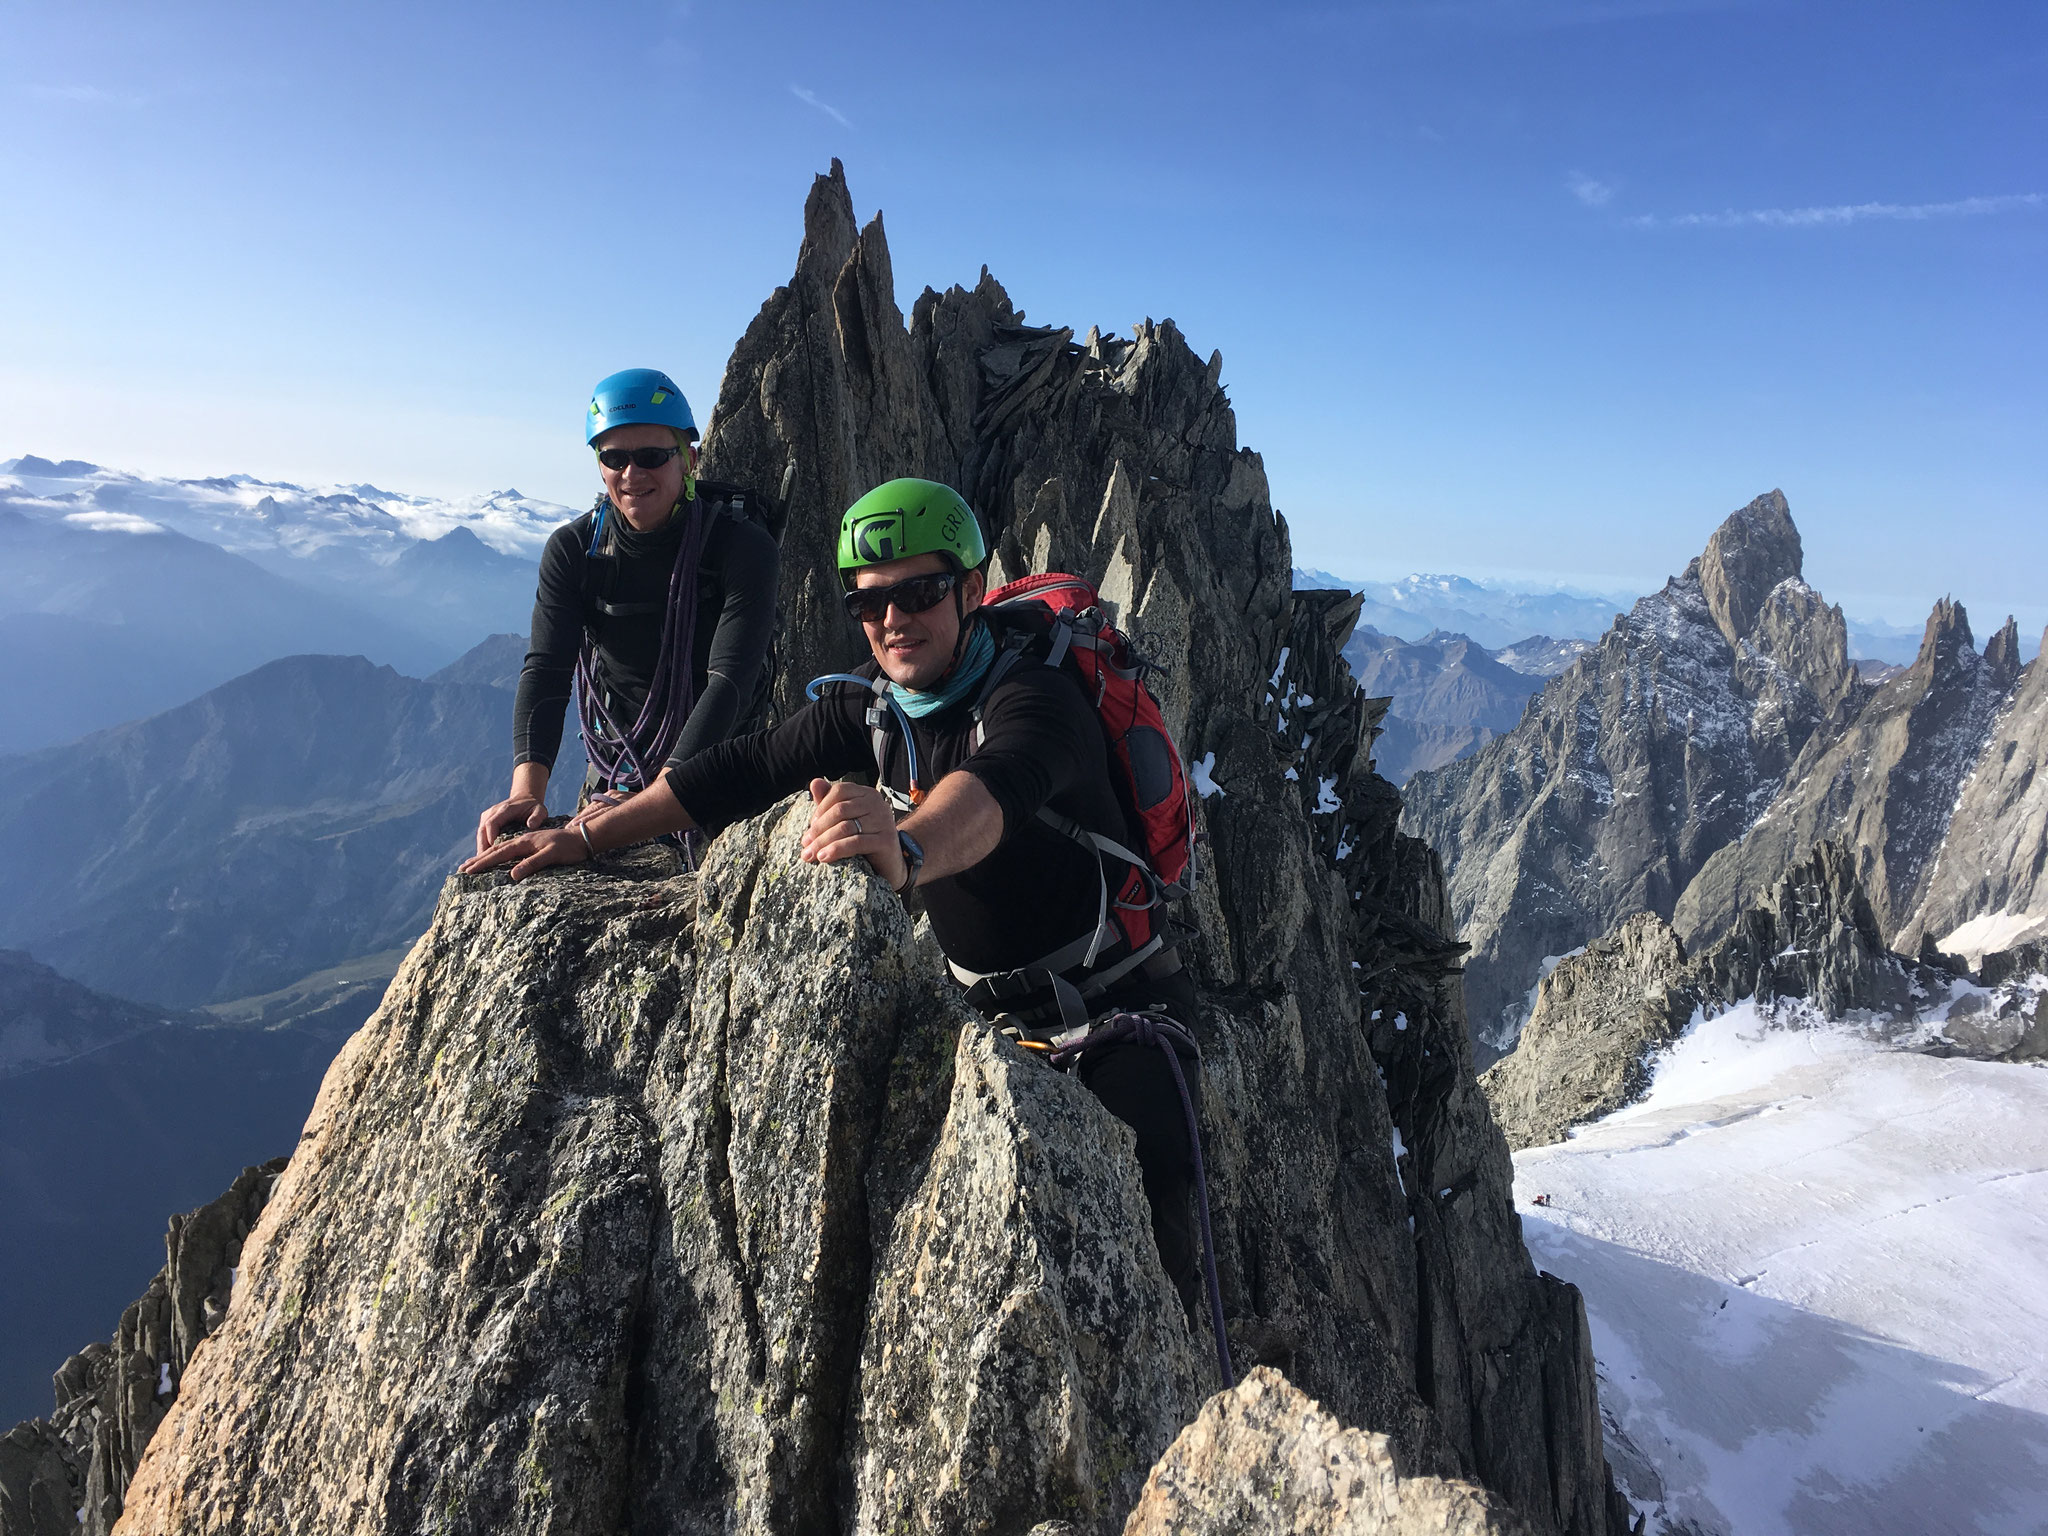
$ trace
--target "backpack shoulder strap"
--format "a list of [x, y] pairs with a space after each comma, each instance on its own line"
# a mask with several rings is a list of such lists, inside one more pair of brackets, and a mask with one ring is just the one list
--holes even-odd
[[[1045, 665], [1056, 667], [1063, 662], [1072, 642], [1072, 626], [1063, 615], [1052, 615], [1048, 628], [1040, 629], [1034, 625], [1014, 622], [990, 624], [1001, 635], [999, 652], [972, 707], [973, 749], [979, 751], [985, 740], [984, 709], [994, 691], [1040, 642], [1045, 643], [1046, 653], [1041, 659]], [[989, 610], [990, 619], [1003, 611], [999, 607]], [[1004, 619], [1017, 617], [1006, 613]]]
[[716, 510], [739, 521], [750, 522], [762, 528], [779, 547], [787, 521], [786, 510], [769, 497], [755, 489], [728, 482], [700, 479], [696, 482], [697, 496]]

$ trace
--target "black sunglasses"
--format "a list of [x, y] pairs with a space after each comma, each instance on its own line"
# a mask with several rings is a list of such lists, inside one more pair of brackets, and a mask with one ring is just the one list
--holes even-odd
[[864, 623], [882, 621], [892, 605], [907, 614], [922, 613], [939, 604], [953, 589], [957, 581], [956, 573], [948, 571], [912, 577], [891, 585], [850, 589], [843, 594], [845, 607], [849, 617]]
[[658, 469], [682, 451], [677, 447], [643, 447], [634, 449], [610, 448], [598, 450], [597, 457], [604, 469], [616, 471], [625, 469], [630, 465], [648, 470]]

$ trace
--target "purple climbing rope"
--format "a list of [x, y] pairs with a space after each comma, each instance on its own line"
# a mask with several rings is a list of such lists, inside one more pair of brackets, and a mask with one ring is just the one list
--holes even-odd
[[1118, 1012], [1080, 1040], [1054, 1049], [1048, 1058], [1055, 1067], [1063, 1067], [1093, 1048], [1126, 1041], [1157, 1045], [1165, 1053], [1182, 1102], [1194, 1164], [1197, 1201], [1203, 1249], [1204, 1276], [1219, 1367], [1225, 1391], [1236, 1385], [1225, 1325], [1206, 1188], [1206, 1174], [1195, 1110], [1175, 1045], [1199, 1052], [1192, 1033], [1178, 1022], [1160, 1015]]
[[630, 730], [621, 730], [604, 705], [595, 674], [595, 643], [586, 627], [576, 666], [580, 718], [588, 760], [604, 779], [606, 788], [625, 786], [637, 791], [650, 785], [649, 764], [658, 772], [678, 742], [694, 703], [694, 646], [697, 612], [698, 576], [708, 523], [699, 500], [694, 499], [672, 574], [656, 666], [640, 711]]

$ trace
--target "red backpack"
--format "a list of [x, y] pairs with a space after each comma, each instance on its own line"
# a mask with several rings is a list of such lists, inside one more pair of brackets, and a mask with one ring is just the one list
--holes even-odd
[[1186, 896], [1194, 880], [1194, 830], [1187, 776], [1157, 703], [1142, 679], [1146, 663], [1136, 655], [1092, 583], [1074, 575], [1054, 572], [1025, 576], [989, 592], [983, 607], [1003, 646], [976, 703], [978, 744], [980, 707], [1006, 674], [1044, 641], [1043, 664], [1070, 668], [1094, 706], [1108, 742], [1112, 781], [1135, 847], [1126, 847], [1044, 807], [1039, 819], [1096, 853], [1120, 860], [1128, 869], [1111, 897], [1115, 922], [1135, 953], [1163, 935], [1156, 913], [1164, 901]]

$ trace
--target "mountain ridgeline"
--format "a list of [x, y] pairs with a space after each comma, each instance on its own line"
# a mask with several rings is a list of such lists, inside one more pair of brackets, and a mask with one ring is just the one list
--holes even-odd
[[1288, 537], [1218, 379], [1169, 321], [1121, 337], [1028, 325], [992, 276], [898, 310], [880, 218], [860, 228], [838, 164], [812, 188], [796, 270], [741, 339], [708, 432], [707, 474], [792, 489], [779, 702], [858, 653], [829, 560], [838, 510], [882, 478], [922, 473], [963, 487], [990, 521], [999, 574], [1051, 567], [1091, 572], [1149, 646], [1170, 728], [1213, 785], [1198, 805], [1204, 849], [1182, 948], [1202, 991], [1200, 1108], [1218, 1266], [1241, 1385], [1229, 1395], [1158, 1265], [1128, 1132], [1076, 1083], [999, 1037], [967, 1010], [900, 901], [863, 869], [799, 861], [800, 799], [723, 833], [695, 877], [652, 848], [510, 886], [501, 875], [452, 879], [382, 1006], [335, 1062], [298, 1148], [240, 1249], [224, 1313], [161, 1384], [170, 1408], [129, 1473], [125, 1445], [77, 1445], [78, 1415], [9, 1436], [51, 1508], [76, 1494], [76, 1529], [134, 1532], [1106, 1532], [1241, 1529], [1244, 1479], [1289, 1530], [1620, 1533], [1630, 1521], [1604, 1465], [1590, 1347], [1578, 1293], [1534, 1269], [1518, 1235], [1507, 1150], [1473, 1078], [1448, 897], [1430, 849], [1398, 831], [1401, 797], [1368, 761], [1377, 716], [1339, 659], [1359, 609], [1346, 593], [1290, 591]]
[[0, 594], [0, 629], [14, 663], [0, 682], [0, 754], [36, 750], [171, 708], [261, 665], [294, 654], [359, 654], [417, 677], [441, 667], [485, 635], [522, 626], [534, 597], [534, 553], [550, 529], [573, 510], [504, 493], [455, 506], [358, 487], [327, 494], [249, 479], [163, 480], [26, 456], [0, 464], [0, 560], [11, 578]]
[[[1802, 548], [1783, 494], [1772, 491], [1729, 517], [1686, 570], [1619, 620], [1597, 645], [1544, 687], [1518, 725], [1471, 757], [1410, 781], [1403, 825], [1445, 858], [1458, 931], [1473, 947], [1465, 980], [1479, 1048], [1487, 1058], [1511, 1047], [1546, 962], [1571, 953], [1639, 911], [1671, 921], [1687, 947], [1707, 947], [1727, 934], [1821, 840], [1846, 848], [1885, 942], [1915, 941], [1993, 910], [2048, 925], [2048, 887], [2042, 883], [2042, 813], [2023, 748], [2040, 749], [2041, 661], [2022, 689], [2017, 635], [2010, 621], [1979, 654], [1960, 604], [1937, 604], [1914, 665], [1872, 686], [1849, 659], [1843, 616], [1801, 580]], [[1944, 858], [1951, 827], [1975, 840]], [[2015, 852], [1992, 822], [2023, 832]]]
[[[220, 1003], [281, 989], [312, 973], [409, 942], [425, 928], [445, 873], [472, 843], [478, 810], [503, 794], [509, 771], [511, 688], [524, 642], [501, 635], [425, 681], [349, 656], [296, 656], [273, 662], [178, 707], [59, 748], [0, 760], [0, 834], [18, 854], [0, 888], [0, 943], [26, 949], [61, 972], [106, 992], [178, 1009]], [[581, 774], [580, 744], [571, 732], [552, 789], [572, 799]]]

